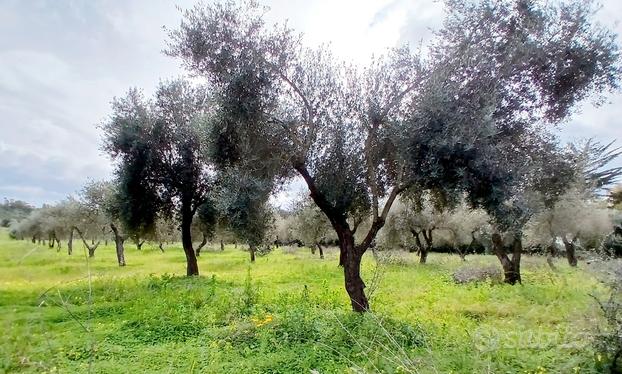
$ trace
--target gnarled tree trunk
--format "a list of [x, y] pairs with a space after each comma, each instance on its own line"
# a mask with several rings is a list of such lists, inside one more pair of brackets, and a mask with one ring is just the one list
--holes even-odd
[[255, 245], [251, 245], [253, 244], [249, 245], [250, 259], [251, 262], [255, 262], [255, 252], [256, 250]]
[[182, 220], [181, 224], [182, 242], [183, 249], [186, 257], [187, 263], [187, 276], [198, 276], [199, 272], [197, 260], [195, 253], [192, 246], [191, 228], [193, 213], [188, 202], [182, 202]]
[[199, 257], [200, 255], [201, 249], [206, 245], [207, 241], [207, 235], [204, 233], [202, 233], [202, 235], [203, 237], [201, 242], [197, 247], [195, 251], [196, 253], [196, 257]]
[[319, 251], [320, 259], [324, 259], [324, 256], [323, 249], [319, 242], [317, 242], [316, 245]]
[[500, 261], [504, 271], [504, 282], [513, 285], [517, 283], [521, 283], [520, 264], [522, 249], [522, 242], [520, 233], [515, 234], [512, 244], [512, 258], [510, 259], [506, 253], [500, 233], [492, 233], [493, 251]]
[[73, 235], [75, 228], [73, 227], [71, 228], [70, 229], [69, 236], [67, 244], [68, 251], [68, 255], [70, 255], [72, 254], [73, 246]]
[[345, 284], [346, 290], [350, 298], [353, 311], [358, 312], [369, 311], [369, 303], [364, 291], [365, 285], [360, 275], [360, 266], [363, 253], [355, 246], [353, 232], [347, 227], [342, 227], [337, 230], [340, 246], [340, 261], [343, 261]]
[[570, 241], [567, 239], [565, 235], [563, 235], [562, 238], [566, 252], [566, 256], [569, 264], [572, 267], [576, 267], [578, 262], [576, 256], [576, 249], [575, 242], [576, 238]]
[[425, 246], [421, 247], [420, 258], [420, 263], [425, 264], [427, 261], [427, 256], [432, 247], [433, 239], [432, 233], [433, 229], [424, 230], [422, 232], [425, 242]]
[[94, 239], [92, 239], [92, 245], [89, 245], [85, 239], [81, 231], [76, 227], [74, 228], [80, 237], [85, 247], [87, 248], [89, 257], [94, 257], [94, 255], [95, 251], [100, 243], [98, 240], [96, 244], [94, 241]]
[[110, 226], [113, 233], [115, 244], [115, 248], [119, 266], [126, 266], [126, 264], [124, 256], [124, 244], [125, 238], [120, 234], [118, 229], [114, 223], [110, 223]]

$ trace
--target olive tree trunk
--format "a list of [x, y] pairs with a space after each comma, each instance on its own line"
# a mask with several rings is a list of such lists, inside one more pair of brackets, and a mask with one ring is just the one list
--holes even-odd
[[71, 255], [73, 250], [73, 243], [74, 227], [70, 228], [68, 240], [67, 245], [68, 251], [68, 255]]
[[424, 230], [422, 232], [425, 241], [425, 245], [421, 248], [420, 257], [420, 263], [424, 265], [427, 261], [427, 257], [432, 247], [433, 240], [433, 236], [432, 235], [433, 229]]
[[202, 235], [203, 236], [202, 239], [201, 243], [198, 245], [195, 251], [196, 253], [196, 257], [200, 257], [200, 253], [202, 248], [206, 245], [207, 241], [207, 236], [204, 232]]
[[199, 274], [197, 259], [192, 245], [191, 228], [193, 213], [191, 209], [189, 204], [182, 202], [182, 220], [181, 224], [182, 242], [183, 249], [186, 257], [187, 263], [187, 276], [198, 276]]
[[317, 242], [316, 245], [319, 251], [320, 259], [324, 259], [324, 256], [323, 249], [319, 242]]
[[255, 258], [255, 254], [256, 250], [255, 245], [250, 244], [252, 245], [249, 245], [250, 259], [251, 262], [255, 262], [256, 256]]
[[493, 250], [495, 254], [500, 261], [504, 271], [504, 282], [513, 285], [517, 283], [521, 283], [520, 265], [522, 250], [522, 242], [520, 234], [515, 234], [512, 244], [512, 258], [510, 259], [507, 254], [503, 245], [503, 241], [499, 233], [493, 233], [492, 238], [493, 246]]
[[340, 258], [343, 263], [345, 287], [351, 302], [352, 309], [356, 312], [363, 312], [369, 310], [369, 303], [364, 291], [365, 285], [360, 274], [360, 266], [363, 253], [355, 246], [354, 239], [354, 235], [349, 228], [344, 227], [336, 230], [339, 239], [340, 249]]
[[114, 223], [110, 223], [110, 226], [113, 233], [115, 244], [115, 248], [119, 267], [120, 266], [126, 266], [124, 255], [124, 244], [125, 238], [120, 234], [118, 229]]
[[576, 267], [578, 262], [577, 260], [576, 253], [575, 239], [569, 241], [566, 237], [565, 235], [561, 237], [566, 251], [566, 255], [569, 265], [572, 267]]
[[90, 246], [88, 243], [85, 239], [81, 231], [76, 227], [74, 227], [75, 231], [77, 232], [81, 239], [85, 247], [87, 248], [89, 257], [94, 257], [95, 251], [99, 245], [101, 241], [97, 241], [97, 243], [94, 242], [94, 239], [92, 239], [92, 243]]

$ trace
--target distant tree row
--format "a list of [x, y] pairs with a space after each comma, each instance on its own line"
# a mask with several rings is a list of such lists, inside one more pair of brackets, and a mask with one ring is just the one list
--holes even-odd
[[0, 227], [9, 227], [12, 222], [19, 221], [27, 216], [34, 208], [26, 202], [19, 200], [10, 200], [5, 198], [3, 202], [0, 205]]

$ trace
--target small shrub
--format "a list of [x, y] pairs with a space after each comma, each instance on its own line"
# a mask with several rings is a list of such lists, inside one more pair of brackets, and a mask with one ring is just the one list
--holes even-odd
[[203, 330], [203, 326], [195, 322], [190, 321], [188, 322], [182, 321], [166, 316], [161, 316], [163, 317], [146, 320], [135, 320], [124, 323], [119, 330], [117, 334], [123, 341], [128, 335], [141, 343], [146, 344], [158, 344], [166, 342], [183, 342], [190, 338], [196, 337], [201, 334]]
[[385, 265], [404, 266], [408, 266], [413, 265], [414, 262], [412, 258], [409, 253], [402, 251], [395, 251], [392, 250], [388, 251], [374, 251], [374, 256], [376, 260], [379, 264]]
[[607, 284], [610, 290], [609, 297], [603, 300], [596, 299], [604, 318], [604, 324], [597, 327], [597, 333], [594, 340], [594, 347], [597, 353], [596, 362], [604, 372], [618, 373], [622, 373], [622, 262], [613, 260], [601, 263], [598, 274], [600, 279]]
[[453, 274], [453, 278], [455, 282], [459, 284], [463, 284], [473, 282], [481, 282], [489, 280], [495, 282], [501, 282], [502, 278], [501, 270], [496, 266], [491, 265], [489, 266], [480, 266], [476, 267], [472, 266], [468, 266], [462, 267], [456, 270]]
[[293, 246], [288, 245], [286, 246], [282, 246], [281, 249], [284, 254], [293, 254], [297, 253], [298, 248]]
[[622, 258], [622, 235], [620, 235], [618, 229], [605, 238], [602, 242], [600, 246], [598, 251], [603, 255], [607, 257], [616, 258]]

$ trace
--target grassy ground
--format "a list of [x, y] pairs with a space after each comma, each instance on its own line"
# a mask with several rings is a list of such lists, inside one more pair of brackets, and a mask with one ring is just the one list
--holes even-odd
[[[72, 256], [27, 241], [10, 241], [5, 230], [0, 235], [0, 372], [189, 373], [317, 373], [348, 372], [494, 373], [599, 372], [599, 360], [589, 347], [589, 333], [598, 314], [590, 295], [605, 291], [581, 269], [571, 270], [560, 261], [560, 272], [552, 273], [541, 259], [527, 257], [524, 261], [524, 286], [508, 286], [488, 282], [457, 286], [450, 277], [454, 269], [465, 265], [455, 256], [431, 254], [427, 265], [419, 266], [409, 254], [378, 267], [370, 254], [365, 256], [363, 276], [367, 281], [374, 313], [361, 316], [350, 312], [334, 251], [323, 261], [302, 249], [288, 254], [279, 249], [249, 266], [248, 254], [229, 245], [224, 252], [209, 249], [200, 257], [201, 278], [185, 279], [185, 260], [180, 247], [169, 247], [164, 254], [146, 244], [140, 252], [130, 245], [126, 250], [127, 268], [118, 268], [112, 246], [98, 248], [95, 258], [87, 262], [80, 245]], [[473, 256], [467, 259], [467, 266], [496, 263], [492, 256]]]

